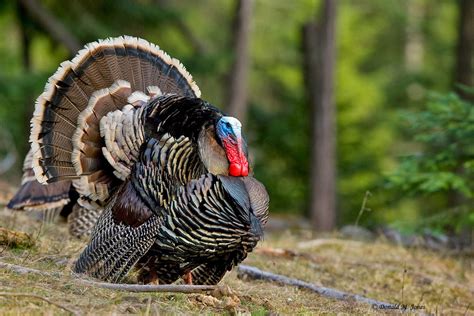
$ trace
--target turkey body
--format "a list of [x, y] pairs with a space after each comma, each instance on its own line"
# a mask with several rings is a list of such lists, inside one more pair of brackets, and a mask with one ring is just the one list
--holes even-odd
[[[31, 162], [25, 162], [28, 171], [34, 170], [35, 180], [30, 186], [48, 183], [58, 186], [53, 195], [63, 203], [73, 204], [69, 220], [74, 235], [86, 235], [91, 232], [89, 243], [77, 261], [74, 270], [107, 281], [120, 282], [132, 268], [139, 269], [139, 281], [146, 283], [150, 282], [171, 283], [184, 276], [196, 284], [217, 284], [227, 271], [244, 259], [261, 238], [268, 214], [268, 195], [263, 185], [249, 174], [246, 145], [241, 133], [241, 123], [200, 98], [200, 91], [183, 66], [150, 43], [138, 38], [121, 37], [88, 44], [71, 62], [64, 62], [46, 86], [45, 91], [38, 99], [32, 123], [31, 137]], [[23, 195], [32, 200], [23, 186], [15, 198], [16, 205], [21, 205]], [[73, 191], [75, 199], [65, 200]], [[44, 191], [35, 190], [47, 200]]]

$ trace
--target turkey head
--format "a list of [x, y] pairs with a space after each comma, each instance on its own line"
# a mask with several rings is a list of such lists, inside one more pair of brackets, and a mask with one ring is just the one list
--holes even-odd
[[213, 174], [218, 175], [228, 175], [237, 177], [249, 175], [248, 151], [246, 143], [241, 132], [241, 123], [235, 118], [228, 116], [222, 116], [215, 120], [214, 124], [208, 126], [204, 126], [199, 135], [198, 140], [199, 151], [200, 157], [207, 170]]

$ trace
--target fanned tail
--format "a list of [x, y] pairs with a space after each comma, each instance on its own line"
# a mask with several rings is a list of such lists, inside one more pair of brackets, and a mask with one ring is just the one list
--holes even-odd
[[[37, 180], [42, 183], [53, 182], [64, 179], [75, 179], [84, 175], [90, 175], [100, 170], [109, 173], [105, 165], [105, 160], [100, 151], [102, 147], [98, 124], [101, 118], [111, 111], [120, 110], [128, 103], [127, 99], [133, 91], [141, 91], [152, 95], [157, 93], [174, 94], [192, 97], [200, 97], [200, 91], [190, 75], [179, 61], [170, 57], [156, 46], [142, 39], [125, 36], [90, 43], [70, 61], [63, 62], [57, 71], [49, 80], [43, 93], [37, 100], [30, 137], [33, 153], [33, 165]], [[89, 134], [81, 138], [76, 130], [86, 130]], [[103, 175], [94, 175], [104, 181]], [[82, 157], [78, 157], [78, 151], [83, 153]]]

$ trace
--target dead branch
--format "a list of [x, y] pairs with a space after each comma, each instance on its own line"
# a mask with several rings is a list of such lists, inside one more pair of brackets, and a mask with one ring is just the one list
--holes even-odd
[[[207, 46], [205, 42], [201, 39], [194, 33], [192, 28], [188, 26], [188, 25], [180, 15], [174, 15], [170, 21], [188, 42], [191, 47], [194, 51], [196, 55], [207, 55]], [[174, 10], [177, 9], [173, 7], [174, 2], [167, 0], [155, 0], [154, 3], [159, 9], [164, 10]]]
[[216, 289], [216, 286], [204, 285], [182, 285], [174, 284], [152, 285], [130, 284], [123, 284], [113, 283], [101, 282], [78, 278], [74, 280], [80, 284], [114, 290], [133, 292], [162, 292], [185, 293], [199, 293], [211, 291]]
[[252, 266], [243, 265], [239, 265], [238, 270], [238, 277], [242, 278], [246, 277], [251, 279], [260, 280], [272, 281], [280, 284], [294, 286], [301, 288], [308, 289], [319, 294], [320, 295], [329, 298], [346, 301], [354, 301], [369, 304], [374, 308], [381, 309], [398, 309], [398, 305], [394, 304], [383, 302], [372, 299], [356, 294], [351, 294], [335, 289], [320, 286], [297, 279], [291, 278], [286, 276], [264, 271]]
[[56, 41], [62, 44], [67, 48], [71, 55], [74, 55], [82, 46], [77, 38], [71, 33], [66, 29], [62, 22], [57, 19], [52, 13], [39, 2], [35, 0], [19, 0], [21, 4], [25, 10], [31, 17], [33, 19]]
[[[107, 289], [134, 292], [161, 292], [184, 293], [199, 293], [211, 291], [216, 289], [216, 286], [204, 285], [178, 285], [174, 284], [166, 285], [151, 285], [129, 284], [125, 284], [109, 283], [90, 280], [78, 277], [78, 278], [73, 279], [73, 282], [81, 285], [97, 287]], [[60, 273], [50, 273], [9, 263], [0, 262], [0, 268], [8, 269], [20, 274], [35, 274], [45, 276], [60, 276]]]
[[74, 315], [80, 315], [80, 313], [67, 307], [63, 305], [41, 296], [33, 294], [23, 293], [14, 293], [0, 292], [0, 296], [11, 297], [17, 297], [34, 298], [39, 299], [57, 307], [66, 311]]
[[54, 274], [49, 273], [42, 271], [30, 268], [8, 263], [2, 262], [0, 262], [0, 268], [13, 271], [14, 272], [21, 274], [33, 274], [45, 276], [53, 276]]
[[204, 55], [207, 53], [207, 49], [206, 44], [199, 39], [193, 32], [193, 31], [182, 19], [178, 18], [177, 18], [173, 21], [176, 27], [181, 33], [188, 41], [190, 45], [196, 53], [196, 54], [200, 55]]

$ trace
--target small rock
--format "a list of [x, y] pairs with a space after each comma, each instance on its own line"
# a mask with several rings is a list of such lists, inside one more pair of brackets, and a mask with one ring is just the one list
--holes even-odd
[[369, 230], [365, 228], [360, 226], [351, 225], [347, 225], [343, 227], [342, 227], [340, 231], [343, 236], [343, 237], [354, 240], [365, 241], [373, 241], [375, 237], [374, 233], [373, 233]]

